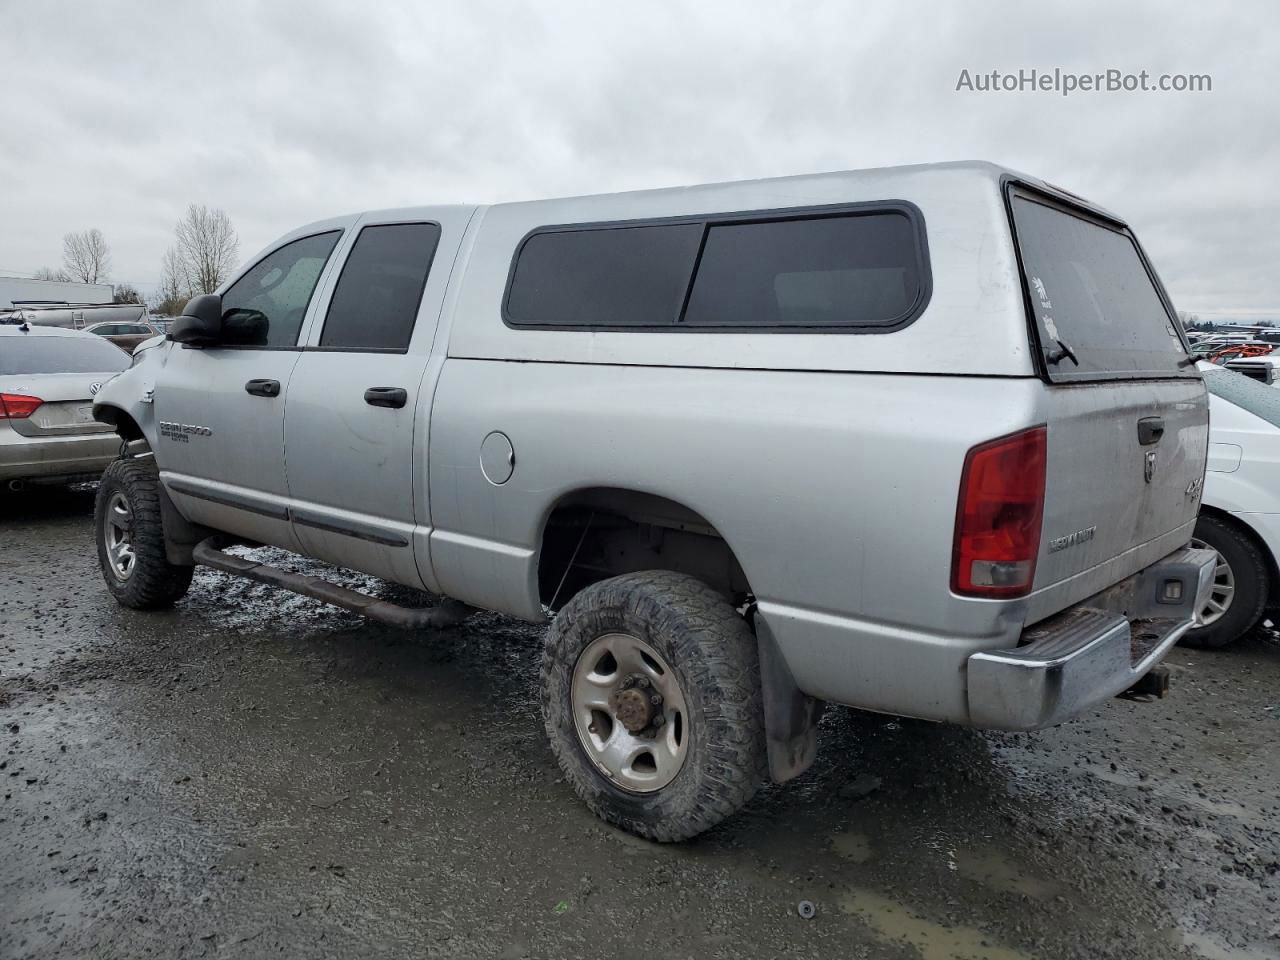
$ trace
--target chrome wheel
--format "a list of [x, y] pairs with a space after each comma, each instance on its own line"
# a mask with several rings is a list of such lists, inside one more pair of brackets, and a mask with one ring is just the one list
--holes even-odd
[[132, 543], [133, 513], [126, 498], [121, 492], [117, 491], [111, 494], [107, 504], [103, 532], [107, 558], [113, 574], [117, 580], [124, 581], [132, 575], [136, 562], [136, 558]]
[[[1217, 564], [1215, 569], [1213, 585], [1206, 603], [1200, 612], [1201, 626], [1208, 626], [1220, 619], [1226, 614], [1230, 606], [1236, 590], [1234, 573], [1222, 554], [1217, 552]], [[1215, 549], [1204, 541], [1193, 537], [1190, 546], [1199, 549]]]
[[634, 636], [614, 633], [598, 637], [585, 648], [575, 664], [570, 691], [574, 722], [582, 748], [599, 771], [617, 786], [636, 793], [649, 793], [666, 787], [679, 773], [687, 755], [690, 736], [687, 706], [675, 674], [655, 648]]

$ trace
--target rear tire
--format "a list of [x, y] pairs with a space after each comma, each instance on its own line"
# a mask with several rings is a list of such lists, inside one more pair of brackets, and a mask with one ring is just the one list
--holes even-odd
[[[741, 808], [756, 792], [768, 771], [756, 639], [746, 622], [724, 598], [698, 579], [664, 570], [626, 574], [584, 588], [559, 612], [548, 632], [541, 667], [543, 716], [552, 751], [579, 797], [602, 819], [644, 838], [666, 842], [688, 839], [712, 827]], [[634, 735], [629, 724], [639, 724], [636, 715], [608, 707], [621, 692], [633, 692], [638, 687], [646, 695], [639, 707], [641, 721], [651, 712], [644, 702], [655, 702], [649, 727]], [[588, 702], [610, 698], [593, 711]], [[654, 745], [646, 763], [646, 743]]]
[[192, 579], [194, 567], [169, 563], [167, 558], [161, 515], [161, 492], [157, 469], [153, 459], [121, 459], [113, 462], [105, 471], [99, 484], [95, 504], [95, 529], [99, 562], [107, 588], [121, 605], [140, 610], [154, 610], [168, 607], [187, 593]]
[[1211, 600], [1202, 613], [1209, 622], [1189, 632], [1182, 641], [1185, 645], [1204, 648], [1222, 648], [1235, 642], [1251, 631], [1257, 624], [1267, 603], [1269, 588], [1269, 570], [1261, 551], [1249, 535], [1236, 524], [1212, 515], [1203, 514], [1198, 518], [1192, 544], [1216, 550], [1220, 557]]

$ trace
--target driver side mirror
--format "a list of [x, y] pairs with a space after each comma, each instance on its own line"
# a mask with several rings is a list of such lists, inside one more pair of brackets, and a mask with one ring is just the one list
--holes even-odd
[[191, 298], [183, 309], [182, 315], [171, 324], [167, 337], [171, 341], [197, 346], [214, 346], [222, 340], [222, 302], [219, 294], [206, 294]]

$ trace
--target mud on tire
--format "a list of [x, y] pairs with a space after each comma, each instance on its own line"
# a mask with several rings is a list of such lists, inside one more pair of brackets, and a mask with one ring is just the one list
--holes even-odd
[[[623, 575], [584, 588], [559, 612], [547, 634], [541, 668], [543, 716], [552, 751], [577, 794], [602, 819], [645, 838], [667, 842], [692, 838], [734, 813], [753, 796], [768, 773], [756, 640], [746, 622], [722, 596], [694, 577], [665, 571], [651, 571]], [[637, 637], [658, 652], [677, 676], [688, 713], [686, 754], [679, 772], [670, 783], [652, 792], [640, 793], [625, 789], [601, 772], [588, 755], [576, 728], [571, 700], [573, 671], [581, 654], [595, 639], [612, 633]]]
[[[161, 491], [157, 470], [153, 459], [117, 459], [105, 471], [98, 487], [95, 504], [95, 533], [99, 561], [106, 587], [122, 605], [138, 610], [152, 610], [168, 607], [188, 592], [194, 567], [170, 564], [166, 555], [161, 516]], [[114, 524], [118, 532], [124, 524], [132, 557], [126, 576], [119, 573], [109, 554], [108, 527]], [[127, 517], [119, 511], [122, 504], [127, 506]]]

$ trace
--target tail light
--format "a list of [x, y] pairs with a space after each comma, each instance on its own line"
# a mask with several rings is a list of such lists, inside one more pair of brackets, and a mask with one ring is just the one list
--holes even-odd
[[966, 455], [960, 487], [953, 552], [952, 589], [957, 594], [997, 598], [1020, 597], [1031, 591], [1039, 548], [1044, 503], [1047, 427], [1041, 426], [975, 446]]
[[43, 402], [41, 398], [17, 394], [0, 393], [0, 419], [24, 419], [30, 416]]

